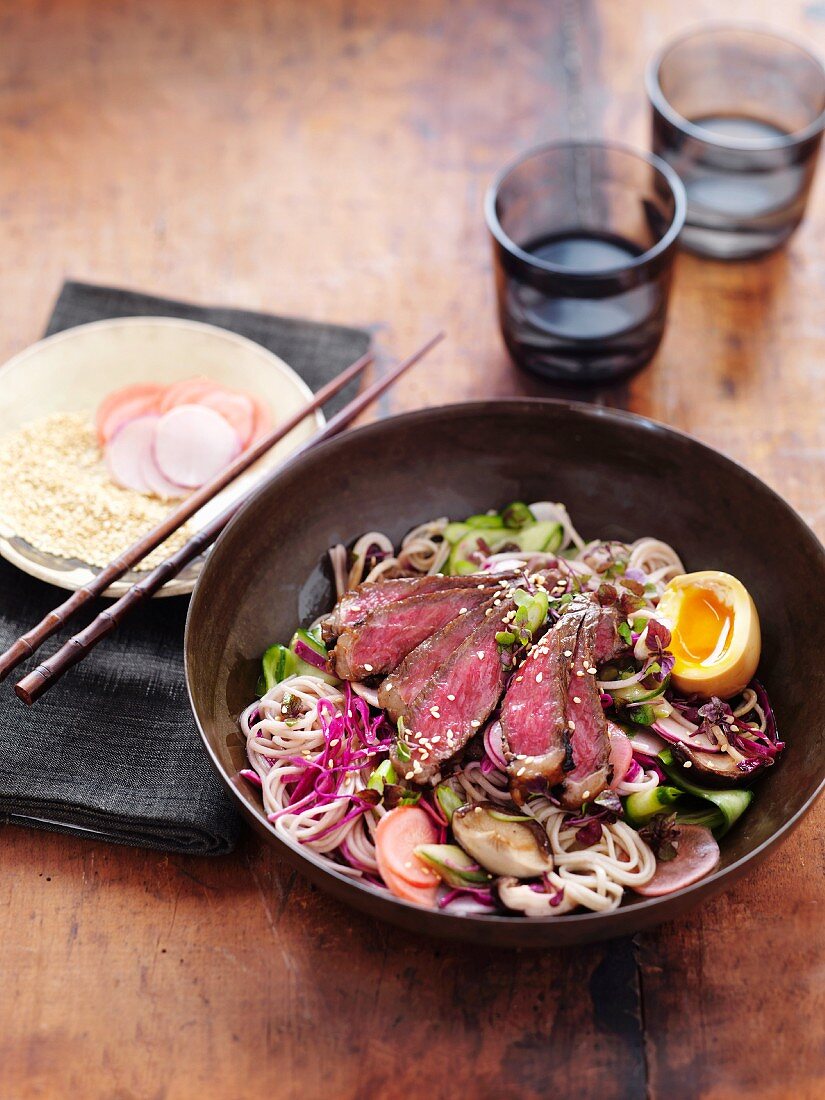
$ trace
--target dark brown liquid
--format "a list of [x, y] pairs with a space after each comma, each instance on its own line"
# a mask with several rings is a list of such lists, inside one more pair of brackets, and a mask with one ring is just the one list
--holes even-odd
[[[664, 300], [659, 284], [650, 281], [622, 292], [603, 297], [578, 296], [572, 283], [569, 294], [547, 294], [531, 285], [512, 280], [508, 282], [502, 325], [507, 348], [521, 365], [556, 378], [565, 377], [571, 380], [602, 379], [618, 376], [640, 367], [652, 356], [661, 338], [664, 316]], [[621, 236], [584, 230], [543, 236], [521, 244], [522, 249], [534, 257], [575, 274], [614, 273], [628, 267], [643, 251], [635, 244]]]

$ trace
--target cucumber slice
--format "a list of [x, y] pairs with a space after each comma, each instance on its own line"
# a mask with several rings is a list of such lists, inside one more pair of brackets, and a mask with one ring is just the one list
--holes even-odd
[[664, 695], [668, 681], [666, 680], [652, 689], [648, 689], [637, 683], [622, 688], [612, 689], [611, 693], [616, 701], [627, 703], [641, 703], [651, 701]]
[[452, 545], [454, 545], [462, 539], [467, 534], [470, 529], [468, 524], [461, 522], [451, 522], [446, 527], [443, 533], [444, 539]]
[[258, 684], [258, 695], [263, 695], [278, 683], [290, 676], [295, 674], [298, 660], [294, 653], [288, 648], [282, 645], [273, 645], [266, 650], [263, 656], [261, 674]]
[[520, 501], [515, 501], [502, 510], [501, 515], [504, 526], [510, 529], [520, 530], [537, 522], [536, 517], [525, 503]]
[[470, 516], [464, 521], [467, 527], [471, 528], [492, 529], [500, 529], [505, 527], [504, 521], [500, 515], [495, 514], [478, 514]]
[[450, 575], [466, 575], [480, 571], [479, 563], [468, 560], [470, 554], [478, 550], [478, 540], [482, 539], [494, 553], [496, 544], [502, 545], [515, 540], [505, 535], [502, 529], [477, 528], [469, 528], [467, 533], [455, 544], [448, 560], [445, 571]]
[[289, 648], [294, 652], [296, 648], [296, 642], [301, 642], [307, 646], [320, 656], [326, 659], [327, 655], [327, 650], [323, 642], [314, 635], [303, 629], [297, 629], [291, 640]]
[[[501, 527], [469, 527], [454, 544], [445, 572], [451, 575], [467, 575], [478, 571], [480, 567], [477, 563], [469, 561], [469, 555], [478, 549], [478, 539], [483, 540], [489, 547], [492, 553], [500, 552], [503, 547], [509, 546], [519, 548], [514, 552], [555, 552], [561, 544], [563, 537], [563, 528], [561, 524], [550, 521], [543, 521], [519, 530], [509, 529], [503, 526], [503, 521]], [[474, 519], [483, 517], [470, 517]], [[488, 519], [496, 517], [484, 517]]]
[[664, 749], [658, 756], [664, 771], [670, 780], [685, 792], [712, 804], [721, 812], [723, 819], [720, 825], [713, 830], [714, 836], [718, 839], [726, 834], [753, 801], [754, 795], [752, 790], [731, 788], [719, 790], [697, 786], [685, 778], [685, 769], [678, 765], [670, 749]]
[[512, 540], [518, 543], [523, 551], [530, 552], [553, 552], [560, 547], [563, 539], [563, 528], [561, 524], [553, 521], [541, 521], [512, 534]]
[[415, 854], [435, 871], [446, 884], [455, 888], [482, 886], [491, 881], [491, 875], [480, 867], [465, 851], [456, 845], [446, 844], [432, 844], [415, 847]]
[[646, 824], [653, 816], [661, 813], [668, 812], [670, 807], [682, 797], [683, 793], [679, 788], [661, 785], [647, 791], [636, 792], [623, 799], [626, 820], [633, 828], [639, 828]]

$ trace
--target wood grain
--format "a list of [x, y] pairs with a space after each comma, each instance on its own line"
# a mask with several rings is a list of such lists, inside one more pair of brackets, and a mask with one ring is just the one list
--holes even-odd
[[[641, 73], [649, 53], [669, 34], [708, 16], [763, 18], [825, 47], [823, 5], [748, 3], [541, 0], [279, 1], [166, 0], [164, 4], [67, 0], [23, 4], [0, 2], [1, 227], [4, 255], [0, 353], [3, 359], [38, 337], [64, 275], [173, 295], [373, 326], [382, 352], [408, 348], [442, 324], [451, 338], [384, 403], [383, 412], [479, 396], [552, 392], [511, 367], [496, 332], [481, 196], [495, 168], [533, 141], [572, 133], [648, 142]], [[385, 1091], [413, 1095], [640, 1097], [820, 1096], [825, 1092], [822, 833], [825, 816], [820, 806], [762, 868], [690, 919], [627, 942], [539, 954], [483, 953], [418, 940], [366, 921], [315, 892], [250, 836], [235, 856], [221, 860], [173, 858], [4, 826], [0, 830], [0, 1095], [12, 1097], [352, 1097]], [[821, 533], [825, 532], [825, 435], [821, 394], [825, 341], [821, 299], [825, 207], [820, 179], [805, 223], [786, 251], [761, 261], [729, 266], [680, 257], [667, 336], [654, 365], [625, 386], [587, 393], [589, 400], [632, 408], [691, 432], [747, 465], [784, 494]]]

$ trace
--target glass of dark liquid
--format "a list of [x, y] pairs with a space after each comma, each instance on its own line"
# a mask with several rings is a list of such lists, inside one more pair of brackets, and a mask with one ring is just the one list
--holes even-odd
[[646, 82], [652, 108], [653, 150], [676, 170], [685, 185], [688, 207], [683, 246], [700, 255], [723, 259], [751, 258], [777, 248], [788, 238], [803, 217], [825, 124], [825, 71], [819, 60], [800, 44], [758, 28], [716, 24], [692, 31], [666, 45], [648, 68]]
[[516, 365], [545, 378], [573, 382], [602, 382], [624, 376], [644, 366], [656, 351], [664, 331], [673, 261], [685, 212], [684, 189], [674, 171], [656, 157], [609, 143], [569, 142], [543, 145], [528, 152], [501, 172], [486, 195], [485, 213], [493, 244], [499, 316], [504, 341]]

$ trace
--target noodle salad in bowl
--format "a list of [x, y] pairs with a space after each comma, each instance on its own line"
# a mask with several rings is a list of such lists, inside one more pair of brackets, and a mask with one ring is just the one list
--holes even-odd
[[249, 765], [241, 774], [261, 790], [264, 812], [280, 835], [326, 859], [340, 872], [417, 905], [463, 913], [552, 917], [575, 911], [607, 911], [619, 907], [628, 891], [653, 898], [682, 889], [715, 870], [720, 842], [755, 797], [748, 784], [783, 751], [769, 699], [754, 676], [760, 655], [759, 617], [749, 593], [733, 575], [712, 570], [688, 574], [673, 547], [649, 536], [630, 543], [582, 539], [562, 503], [517, 503], [458, 521], [440, 517], [412, 529], [397, 548], [383, 532], [368, 531], [349, 548], [334, 545], [328, 554], [338, 596], [335, 607], [285, 644], [273, 644], [263, 656], [260, 695], [240, 716]]

